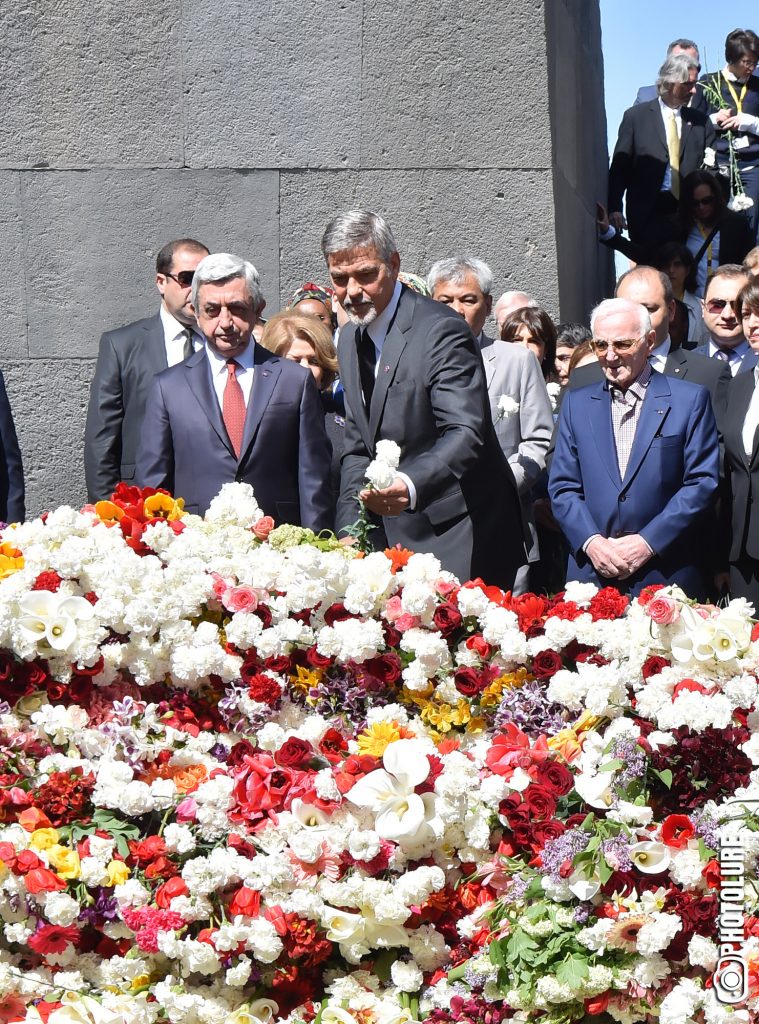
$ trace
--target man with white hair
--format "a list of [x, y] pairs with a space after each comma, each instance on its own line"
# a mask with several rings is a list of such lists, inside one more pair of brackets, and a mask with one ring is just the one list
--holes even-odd
[[203, 258], [195, 270], [192, 286], [192, 306], [206, 345], [185, 361], [156, 375], [148, 401], [137, 458], [137, 481], [141, 486], [164, 487], [185, 500], [185, 510], [203, 515], [224, 483], [235, 481], [251, 484], [260, 508], [278, 523], [291, 523], [318, 531], [332, 527], [330, 472], [331, 456], [320, 398], [312, 374], [295, 362], [274, 355], [256, 344], [251, 334], [264, 304], [257, 271], [251, 263], [225, 252]]
[[[492, 304], [492, 273], [487, 264], [474, 256], [456, 255], [435, 262], [427, 275], [427, 284], [433, 299], [446, 305], [464, 318], [481, 350], [493, 422], [501, 448], [512, 469], [519, 492], [523, 515], [529, 534], [528, 562], [537, 562], [539, 555], [533, 513], [532, 491], [542, 476], [553, 429], [552, 408], [540, 366], [534, 354], [523, 346], [495, 342], [484, 333], [484, 324]], [[528, 566], [525, 565], [518, 575], [514, 588], [516, 593], [528, 590]]]
[[[666, 57], [684, 55], [692, 58], [698, 63], [700, 69], [700, 56], [697, 44], [692, 40], [685, 38], [678, 38], [670, 43], [666, 52]], [[652, 101], [657, 98], [657, 92], [656, 85], [640, 86], [635, 101], [636, 105]]]
[[522, 291], [509, 290], [505, 292], [499, 297], [494, 306], [493, 311], [497, 326], [497, 333], [499, 337], [504, 322], [510, 314], [518, 309], [525, 308], [538, 308], [538, 303], [530, 296], [526, 293]]
[[716, 495], [719, 469], [718, 437], [708, 391], [700, 385], [666, 376], [653, 369], [647, 358], [657, 339], [647, 309], [639, 303], [620, 298], [605, 300], [594, 310], [591, 319], [592, 345], [604, 371], [604, 382], [566, 392], [562, 405], [549, 481], [552, 511], [570, 545], [567, 579], [610, 585], [635, 595], [651, 584], [679, 584], [690, 597], [703, 598], [708, 588], [706, 557], [709, 545], [704, 533]]
[[[657, 81], [658, 97], [650, 102], [635, 105], [624, 112], [610, 168], [608, 198], [609, 220], [618, 231], [628, 225], [631, 240], [642, 245], [654, 246], [670, 239], [673, 230], [671, 220], [678, 208], [681, 180], [702, 166], [705, 149], [713, 146], [716, 137], [714, 127], [705, 112], [687, 105], [697, 89], [698, 61], [686, 55], [668, 57], [660, 69]], [[626, 223], [622, 211], [623, 197], [626, 204]]]
[[[321, 246], [337, 298], [352, 322], [342, 329], [339, 349], [340, 369], [346, 397], [346, 424], [337, 525], [344, 530], [358, 518], [357, 497], [371, 515], [376, 528], [371, 538], [375, 546], [396, 545], [437, 556], [443, 567], [463, 581], [478, 576], [509, 590], [526, 558], [521, 513], [514, 476], [500, 449], [491, 420], [481, 358], [471, 332], [460, 316], [399, 283], [400, 255], [390, 227], [382, 217], [365, 209], [338, 213], [326, 226]], [[400, 461], [391, 484], [370, 489], [365, 475], [380, 440], [392, 440], [400, 447]]]

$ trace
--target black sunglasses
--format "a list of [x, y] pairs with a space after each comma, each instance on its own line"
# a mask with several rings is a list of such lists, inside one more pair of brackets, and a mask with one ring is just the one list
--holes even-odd
[[165, 276], [172, 279], [183, 288], [190, 288], [192, 285], [194, 277], [194, 271], [184, 270], [175, 275], [167, 272]]

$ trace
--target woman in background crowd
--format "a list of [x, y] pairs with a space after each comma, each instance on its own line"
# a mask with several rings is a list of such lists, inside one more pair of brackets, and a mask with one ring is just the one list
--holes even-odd
[[670, 324], [670, 338], [676, 347], [693, 348], [708, 342], [709, 335], [703, 321], [701, 303], [695, 292], [696, 284], [696, 270], [693, 252], [685, 245], [677, 242], [671, 242], [659, 247], [653, 265], [669, 277], [676, 302], [676, 313]]
[[322, 399], [325, 415], [325, 425], [333, 450], [331, 476], [334, 506], [339, 495], [340, 475], [340, 460], [344, 445], [344, 395], [339, 386], [337, 353], [333, 342], [331, 328], [320, 317], [298, 312], [303, 302], [299, 302], [297, 310], [287, 309], [275, 315], [267, 321], [261, 341], [264, 347], [278, 355], [301, 364], [313, 374]]
[[291, 311], [297, 309], [298, 313], [316, 316], [333, 331], [337, 325], [334, 308], [334, 294], [330, 288], [326, 288], [308, 281], [295, 292], [287, 308]]
[[521, 344], [534, 352], [539, 362], [546, 382], [557, 382], [558, 376], [555, 365], [557, 334], [556, 327], [548, 314], [542, 309], [535, 307], [522, 307], [509, 315], [503, 322], [500, 335], [502, 341]]

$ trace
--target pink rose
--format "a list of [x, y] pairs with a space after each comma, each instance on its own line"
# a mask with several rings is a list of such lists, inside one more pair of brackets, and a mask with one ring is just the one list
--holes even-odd
[[667, 625], [676, 621], [679, 617], [679, 611], [677, 603], [670, 597], [655, 596], [648, 606], [648, 611], [650, 616], [654, 622], [660, 625]]
[[258, 540], [262, 541], [266, 541], [270, 533], [274, 528], [275, 524], [273, 518], [270, 516], [264, 516], [256, 522], [252, 528], [252, 531]]
[[249, 586], [241, 585], [236, 587], [228, 588], [224, 594], [222, 600], [224, 607], [229, 611], [233, 613], [238, 612], [251, 612], [255, 611], [258, 605], [258, 599], [255, 590]]
[[402, 633], [410, 629], [418, 627], [420, 624], [420, 619], [416, 616], [406, 613], [404, 613], [398, 617], [395, 623], [395, 626], [398, 631]]
[[398, 595], [393, 595], [386, 603], [384, 610], [384, 616], [387, 621], [392, 623], [398, 620], [403, 613], [401, 597]]
[[211, 574], [214, 581], [213, 586], [213, 590], [214, 594], [218, 600], [222, 601], [226, 592], [230, 587], [220, 574], [214, 572]]
[[197, 806], [195, 801], [191, 797], [187, 797], [179, 803], [175, 811], [176, 820], [181, 823], [194, 822], [197, 816]]

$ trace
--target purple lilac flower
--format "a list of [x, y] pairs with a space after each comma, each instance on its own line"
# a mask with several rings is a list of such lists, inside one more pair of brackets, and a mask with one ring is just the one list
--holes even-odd
[[696, 833], [705, 843], [711, 850], [719, 850], [720, 846], [720, 842], [718, 828], [718, 822], [712, 817], [702, 810], [694, 810], [690, 816]]
[[646, 769], [646, 757], [644, 753], [633, 739], [626, 737], [620, 737], [614, 742], [611, 753], [612, 759], [623, 761], [624, 767], [615, 775], [615, 788], [624, 788], [635, 779], [644, 776]]
[[548, 841], [541, 852], [542, 868], [544, 874], [550, 874], [554, 880], [559, 881], [561, 877], [560, 872], [563, 866], [567, 861], [571, 862], [577, 854], [581, 853], [587, 846], [591, 838], [589, 834], [579, 829], [571, 829], [554, 839]]
[[515, 875], [511, 880], [508, 889], [508, 896], [509, 900], [515, 903], [524, 901], [525, 894], [528, 888], [530, 883], [528, 879], [521, 875]]
[[553, 736], [566, 726], [564, 715], [567, 711], [562, 706], [548, 700], [545, 685], [538, 681], [528, 681], [520, 687], [505, 690], [495, 716], [494, 724], [498, 729], [512, 722], [529, 736], [536, 737], [542, 734]]
[[603, 840], [601, 847], [602, 852], [609, 866], [618, 871], [629, 871], [632, 867], [632, 862], [629, 853], [629, 844], [622, 835]]
[[9, 704], [4, 701], [0, 701], [0, 716], [2, 716], [10, 714], [11, 709]]
[[585, 924], [589, 919], [591, 911], [591, 906], [586, 903], [582, 903], [574, 908], [573, 915], [574, 920], [579, 924]]

